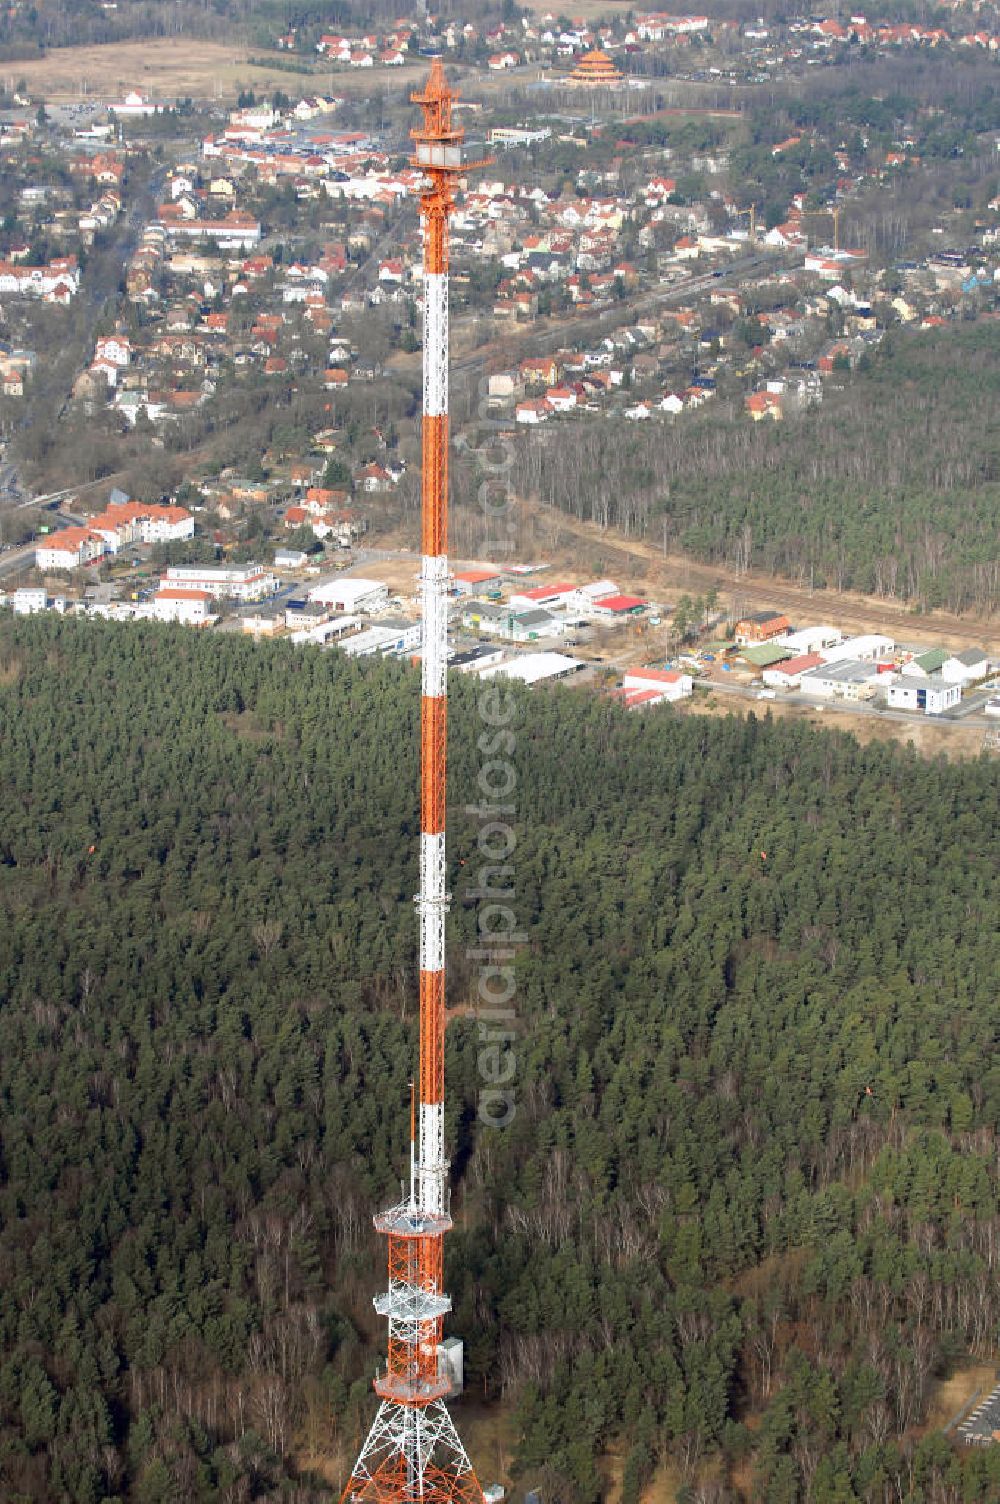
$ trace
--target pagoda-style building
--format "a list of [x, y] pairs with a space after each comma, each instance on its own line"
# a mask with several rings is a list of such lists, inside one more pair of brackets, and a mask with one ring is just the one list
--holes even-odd
[[577, 65], [570, 74], [567, 81], [571, 84], [589, 87], [616, 87], [624, 83], [624, 75], [616, 68], [608, 55], [599, 49], [594, 49], [581, 57]]

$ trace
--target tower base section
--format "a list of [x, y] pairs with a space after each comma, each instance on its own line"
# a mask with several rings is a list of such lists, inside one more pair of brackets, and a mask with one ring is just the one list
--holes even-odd
[[383, 1400], [342, 1498], [342, 1504], [483, 1504], [483, 1493], [444, 1401], [436, 1400], [423, 1406], [405, 1405]]

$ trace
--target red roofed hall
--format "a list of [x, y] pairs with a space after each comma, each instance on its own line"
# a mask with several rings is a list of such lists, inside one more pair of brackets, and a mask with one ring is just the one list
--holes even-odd
[[461, 595], [476, 595], [487, 594], [500, 590], [502, 582], [500, 574], [494, 569], [473, 569], [456, 573], [453, 578], [456, 592]]

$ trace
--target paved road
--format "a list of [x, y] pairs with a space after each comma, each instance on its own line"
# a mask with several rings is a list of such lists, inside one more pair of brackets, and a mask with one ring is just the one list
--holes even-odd
[[19, 497], [20, 491], [17, 468], [11, 461], [4, 461], [0, 466], [0, 502], [9, 497], [15, 500]]
[[[713, 693], [717, 691], [744, 699], [759, 701], [765, 708], [772, 703], [792, 705], [805, 710], [820, 711], [830, 710], [835, 715], [846, 714], [871, 717], [912, 725], [923, 723], [926, 717], [911, 712], [890, 709], [875, 701], [856, 701], [841, 699], [827, 700], [791, 691], [776, 691], [774, 697], [762, 698], [759, 686], [714, 679], [708, 680], [695, 680], [696, 690]], [[987, 719], [981, 713], [981, 705], [973, 703], [966, 709], [931, 718], [935, 723], [947, 725], [969, 720], [970, 714], [977, 716], [976, 723], [987, 724]], [[981, 702], [985, 703], [987, 696], [983, 694]]]
[[[150, 222], [166, 180], [167, 167], [158, 165], [144, 182], [141, 178], [130, 183], [130, 206], [118, 223], [113, 239], [109, 245], [92, 254], [90, 274], [82, 276], [78, 303], [85, 308], [83, 362], [74, 377], [89, 364], [94, 338], [101, 313], [109, 298], [113, 296], [118, 307], [118, 281], [138, 244], [146, 224]], [[70, 389], [65, 395], [57, 413], [57, 422], [63, 417], [73, 394]]]
[[968, 1444], [980, 1444], [992, 1442], [1000, 1426], [1000, 1386], [996, 1386], [986, 1398], [979, 1401], [969, 1415], [958, 1427], [958, 1432]]
[[34, 563], [34, 544], [25, 547], [13, 550], [0, 556], [0, 578], [7, 578], [26, 572]]

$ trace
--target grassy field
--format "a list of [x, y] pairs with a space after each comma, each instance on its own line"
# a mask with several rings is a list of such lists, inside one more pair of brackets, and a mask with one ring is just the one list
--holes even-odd
[[250, 63], [251, 52], [242, 46], [188, 39], [161, 39], [52, 50], [43, 58], [8, 64], [1, 77], [6, 84], [25, 78], [31, 95], [53, 101], [74, 100], [88, 96], [111, 100], [136, 87], [153, 98], [233, 99], [241, 89], [252, 88], [260, 95], [280, 89], [294, 97], [298, 93], [370, 93], [376, 83], [385, 90], [407, 86], [427, 66], [423, 59], [398, 69], [353, 70], [317, 67], [314, 71], [294, 72], [268, 64]]
[[929, 1405], [925, 1430], [939, 1430], [950, 1424], [960, 1412], [968, 1408], [977, 1396], [983, 1397], [992, 1390], [997, 1381], [997, 1366], [994, 1362], [973, 1364], [958, 1369], [948, 1378], [938, 1382]]
[[563, 8], [553, 4], [551, 0], [525, 0], [525, 7], [541, 16], [550, 14], [554, 16], [567, 15], [574, 21], [581, 20], [589, 22], [601, 19], [610, 19], [625, 12], [629, 7], [627, 0], [576, 0], [572, 6]]

